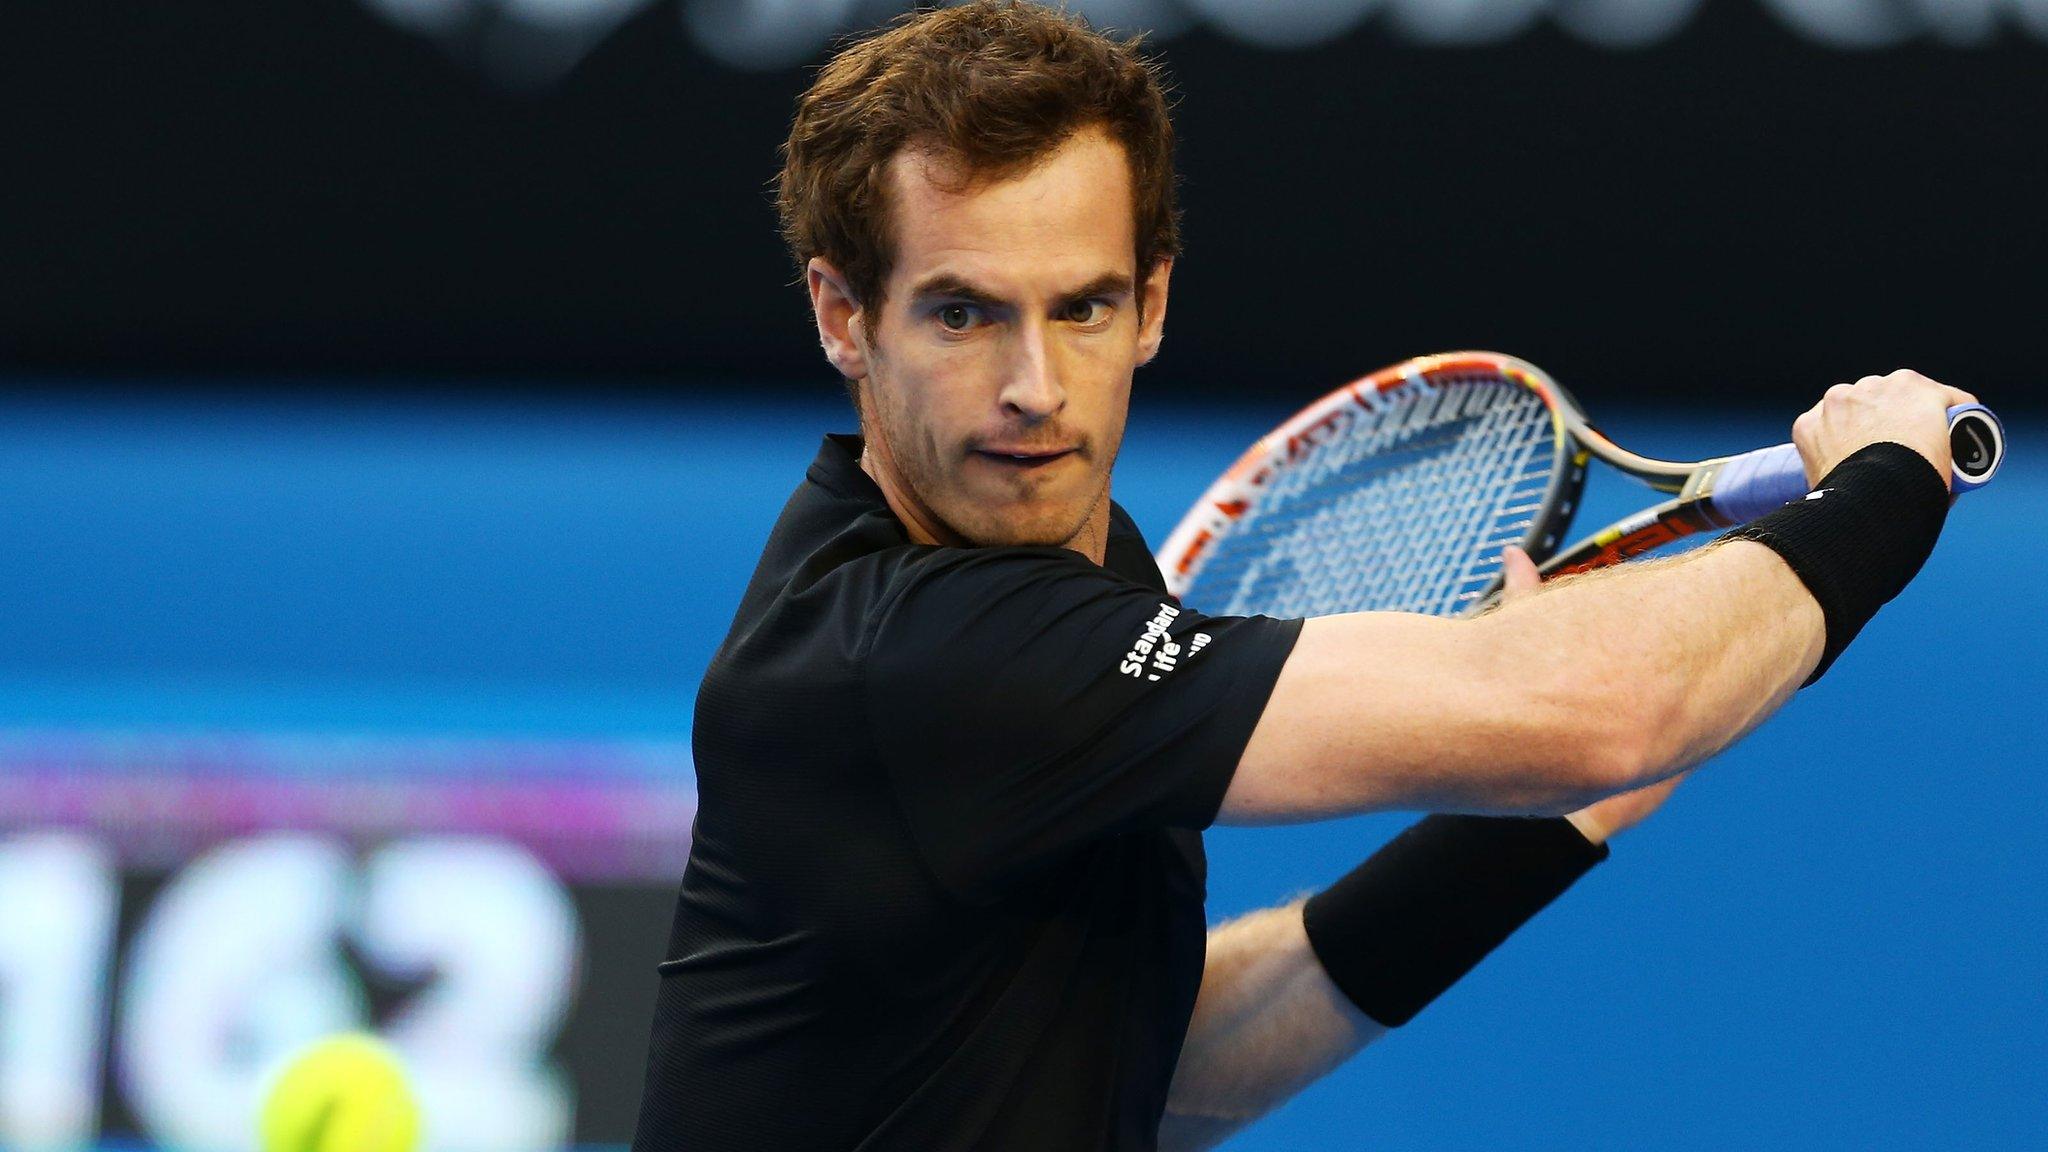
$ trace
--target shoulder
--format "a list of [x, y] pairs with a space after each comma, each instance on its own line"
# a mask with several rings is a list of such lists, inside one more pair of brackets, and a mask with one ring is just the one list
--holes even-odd
[[1150, 597], [1150, 589], [1070, 550], [1056, 547], [934, 547], [891, 558], [888, 574], [889, 589], [875, 624], [878, 635], [900, 636], [914, 631], [989, 636], [1006, 631], [1035, 635], [1082, 610], [1134, 596]]
[[790, 495], [769, 534], [735, 615], [717, 664], [773, 655], [791, 647], [820, 644], [850, 656], [859, 646], [869, 624], [924, 548], [912, 543], [882, 497], [858, 467], [857, 443], [842, 437], [827, 437], [805, 478]]
[[890, 595], [877, 613], [861, 661], [869, 695], [884, 715], [939, 706], [993, 722], [992, 732], [1055, 707], [1089, 685], [1117, 676], [1134, 647], [1180, 613], [1168, 597], [1062, 548], [991, 548], [934, 549], [903, 564], [895, 574]]
[[1165, 592], [1165, 582], [1150, 548], [1137, 524], [1122, 506], [1112, 502], [1111, 517], [1104, 567], [1128, 579], [1159, 592]]

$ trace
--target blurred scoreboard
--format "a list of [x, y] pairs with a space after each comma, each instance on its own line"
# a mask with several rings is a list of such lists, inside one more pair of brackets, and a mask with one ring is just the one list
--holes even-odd
[[[692, 696], [774, 512], [816, 445], [810, 432], [758, 453], [719, 455], [745, 413], [583, 397], [484, 397], [335, 390], [311, 396], [0, 390], [0, 794], [0, 1152], [149, 1148], [217, 1152], [251, 1148], [257, 1094], [281, 1057], [313, 1036], [372, 1027], [403, 1049], [418, 1076], [436, 1152], [515, 1152], [631, 1139], [656, 984], [697, 803], [689, 746]], [[697, 481], [716, 459], [726, 514], [706, 517]], [[800, 426], [832, 427], [834, 406], [794, 415]]]
[[311, 1039], [334, 1031], [374, 1027], [399, 1047], [412, 1065], [436, 1149], [512, 1152], [630, 1139], [653, 980], [695, 803], [686, 745], [592, 739], [436, 738], [13, 729], [1, 732], [0, 905], [0, 1149], [73, 1150], [110, 1136], [195, 1152], [252, 1148], [256, 1101], [280, 1059]]

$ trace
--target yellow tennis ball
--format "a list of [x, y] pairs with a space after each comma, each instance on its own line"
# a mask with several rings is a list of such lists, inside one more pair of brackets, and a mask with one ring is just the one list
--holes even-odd
[[420, 1140], [420, 1110], [402, 1061], [394, 1050], [371, 1034], [351, 1033], [323, 1038], [288, 1061], [263, 1102], [259, 1122], [261, 1152], [413, 1152]]

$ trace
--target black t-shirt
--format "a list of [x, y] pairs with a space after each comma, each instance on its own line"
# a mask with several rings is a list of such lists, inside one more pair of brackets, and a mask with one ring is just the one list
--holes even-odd
[[1104, 566], [1053, 547], [948, 548], [913, 544], [858, 463], [859, 439], [830, 436], [781, 516], [698, 698], [694, 736], [700, 807], [660, 986], [635, 1152], [1151, 1149], [1203, 970], [1205, 862], [1200, 842], [1299, 631], [1298, 621], [1205, 617], [1172, 601], [1133, 522], [1115, 508]]

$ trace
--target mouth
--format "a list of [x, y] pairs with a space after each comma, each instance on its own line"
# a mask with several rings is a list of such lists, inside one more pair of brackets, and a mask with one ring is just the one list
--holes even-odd
[[1025, 473], [1042, 470], [1077, 453], [1077, 448], [1022, 448], [988, 447], [972, 449], [972, 455], [1008, 470]]

